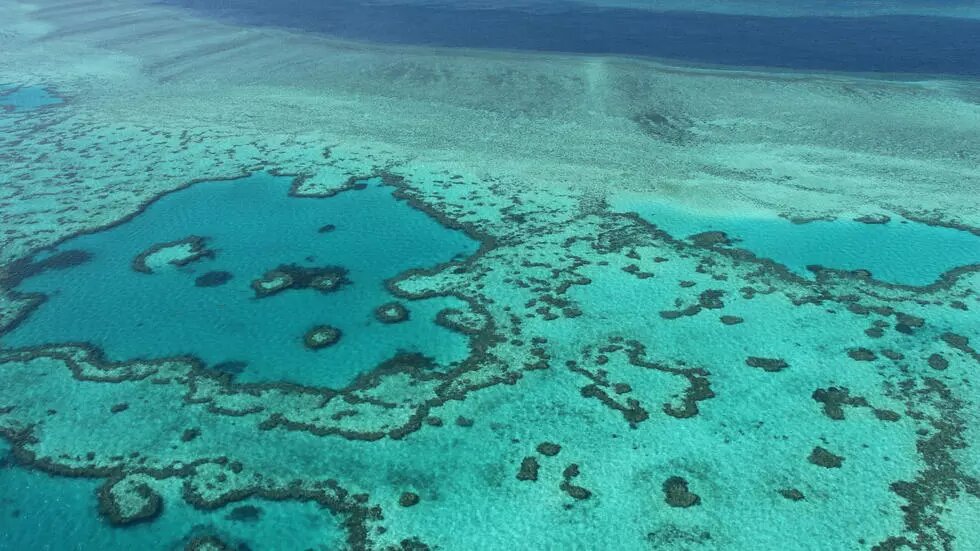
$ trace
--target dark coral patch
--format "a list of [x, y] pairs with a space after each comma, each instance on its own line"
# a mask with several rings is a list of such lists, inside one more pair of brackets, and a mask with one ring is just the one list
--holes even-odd
[[209, 271], [195, 279], [195, 286], [200, 287], [212, 287], [224, 285], [234, 277], [230, 272], [224, 271]]
[[816, 446], [812, 451], [808, 458], [808, 461], [813, 464], [826, 468], [839, 468], [843, 465], [844, 458], [840, 456], [836, 455], [822, 447]]
[[875, 214], [871, 215], [865, 215], [858, 217], [853, 220], [860, 223], [873, 225], [878, 224], [887, 224], [891, 219], [888, 215], [882, 214]]
[[590, 498], [592, 494], [590, 490], [580, 486], [572, 484], [567, 481], [563, 481], [560, 485], [560, 489], [562, 490], [571, 497], [577, 500], [584, 500]]
[[948, 368], [949, 362], [941, 354], [935, 353], [929, 356], [927, 361], [930, 368], [937, 370], [944, 370]]
[[780, 489], [779, 492], [781, 496], [792, 501], [800, 501], [805, 499], [804, 494], [800, 490], [793, 488], [786, 489]]
[[0, 274], [0, 281], [4, 286], [11, 288], [16, 286], [25, 279], [32, 277], [48, 270], [58, 270], [67, 269], [84, 263], [92, 258], [92, 253], [80, 250], [69, 250], [51, 256], [39, 261], [32, 261], [30, 257], [13, 262], [8, 265], [4, 273]]
[[724, 303], [721, 299], [725, 293], [723, 290], [713, 289], [709, 289], [699, 294], [699, 304], [702, 308], [711, 309], [720, 309], [724, 307]]
[[259, 521], [263, 513], [263, 510], [257, 506], [247, 505], [235, 507], [226, 517], [229, 520], [244, 522], [254, 522]]
[[678, 476], [672, 476], [665, 481], [662, 486], [665, 502], [672, 507], [681, 508], [687, 508], [698, 505], [701, 500], [700, 496], [690, 491], [688, 481], [682, 477]]
[[420, 497], [418, 494], [411, 492], [403, 492], [400, 496], [398, 501], [400, 506], [405, 507], [411, 507], [418, 504], [420, 501]]
[[233, 548], [214, 535], [206, 535], [204, 536], [198, 536], [189, 541], [185, 547], [185, 551], [232, 551]]
[[561, 446], [557, 444], [550, 442], [541, 442], [536, 448], [537, 451], [543, 455], [551, 457], [557, 455], [561, 450]]
[[347, 276], [348, 271], [344, 268], [335, 266], [317, 267], [304, 267], [293, 264], [283, 264], [267, 272], [260, 278], [252, 281], [251, 286], [257, 298], [264, 298], [289, 289], [294, 290], [312, 288], [325, 293], [335, 291], [346, 285], [351, 283]]
[[869, 349], [861, 347], [857, 348], [848, 349], [847, 353], [850, 358], [856, 361], [873, 361], [877, 359], [877, 355]]
[[899, 414], [891, 410], [874, 408], [865, 397], [852, 396], [848, 388], [844, 387], [829, 387], [815, 390], [811, 396], [814, 400], [823, 404], [823, 411], [826, 416], [835, 420], [841, 420], [845, 419], [844, 410], [845, 406], [871, 409], [876, 418], [883, 421], [896, 421], [900, 419]]
[[409, 319], [409, 312], [405, 306], [398, 302], [390, 302], [377, 307], [374, 311], [375, 318], [380, 322], [388, 324], [398, 323]]
[[521, 481], [536, 481], [538, 477], [539, 465], [538, 461], [534, 457], [528, 456], [523, 459], [517, 474], [517, 479]]
[[580, 475], [579, 465], [572, 463], [565, 468], [562, 474], [563, 480], [558, 487], [571, 497], [577, 500], [584, 500], [591, 497], [592, 492], [584, 487], [573, 484], [571, 480]]
[[785, 360], [777, 358], [753, 357], [755, 356], [746, 358], [745, 362], [748, 366], [761, 369], [768, 372], [777, 372], [789, 367]]
[[729, 246], [733, 244], [733, 242], [725, 232], [717, 231], [709, 231], [696, 234], [689, 237], [689, 240], [699, 247], [709, 248], [721, 245]]
[[137, 482], [124, 478], [108, 482], [99, 490], [99, 512], [113, 524], [120, 526], [152, 521], [163, 512], [163, 502], [162, 497], [145, 483]]
[[206, 238], [194, 235], [187, 237], [173, 241], [155, 244], [138, 254], [131, 262], [131, 268], [135, 271], [147, 274], [153, 274], [153, 269], [147, 262], [152, 256], [164, 250], [185, 245], [189, 246], [189, 251], [183, 256], [171, 259], [167, 263], [180, 268], [203, 258], [213, 258], [215, 254], [213, 250], [206, 248]]
[[315, 350], [331, 346], [338, 342], [342, 335], [340, 330], [334, 327], [327, 325], [321, 325], [311, 328], [304, 336], [304, 344], [309, 348]]
[[862, 397], [852, 397], [846, 387], [839, 388], [835, 387], [830, 387], [826, 389], [817, 389], [811, 394], [814, 400], [823, 404], [823, 411], [826, 416], [835, 420], [843, 420], [845, 417], [843, 407], [845, 405], [859, 407], [867, 407], [868, 403], [866, 399]]

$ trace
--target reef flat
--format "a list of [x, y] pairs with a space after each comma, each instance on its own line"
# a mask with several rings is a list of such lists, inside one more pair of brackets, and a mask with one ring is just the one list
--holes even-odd
[[[0, 548], [297, 549], [970, 549], [980, 546], [980, 460], [978, 434], [980, 163], [976, 82], [689, 69], [633, 59], [454, 51], [349, 43], [306, 34], [219, 23], [173, 8], [135, 1], [13, 3], [0, 31], [0, 126], [0, 433], [3, 437]], [[847, 248], [816, 258], [766, 242], [809, 243], [830, 224], [875, 250], [893, 234], [922, 243], [897, 258]]]

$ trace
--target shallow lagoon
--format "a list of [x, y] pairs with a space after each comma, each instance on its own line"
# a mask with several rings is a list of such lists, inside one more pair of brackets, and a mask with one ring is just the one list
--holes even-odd
[[[138, 202], [201, 174], [235, 176], [261, 163], [281, 173], [328, 174], [335, 168], [362, 175], [381, 165], [405, 178], [404, 194], [487, 236], [485, 253], [468, 264], [404, 282], [407, 290], [457, 293], [484, 306], [492, 328], [474, 340], [467, 368], [439, 378], [396, 371], [346, 393], [224, 385], [168, 361], [157, 376], [134, 371], [121, 382], [86, 379], [65, 356], [70, 338], [101, 343], [113, 358], [195, 353], [210, 362], [249, 361], [237, 380], [290, 380], [338, 386], [401, 349], [433, 354], [444, 366], [465, 355], [465, 339], [432, 324], [433, 313], [456, 300], [405, 301], [411, 321], [382, 326], [371, 311], [394, 298], [380, 285], [383, 277], [472, 253], [476, 245], [373, 186], [324, 199], [287, 197], [287, 179], [261, 175], [232, 182], [206, 182], [166, 196], [128, 223], [62, 244], [95, 255], [89, 262], [25, 279], [16, 289], [50, 293], [50, 300], [24, 319], [22, 342], [58, 342], [58, 350], [0, 351], [0, 432], [36, 463], [0, 470], [0, 516], [20, 510], [0, 524], [0, 549], [178, 549], [194, 534], [213, 533], [236, 549], [480, 549], [484, 548], [849, 549], [892, 548], [908, 540], [923, 549], [978, 548], [975, 449], [977, 271], [928, 289], [890, 289], [864, 281], [804, 281], [653, 235], [645, 225], [605, 209], [595, 189], [644, 189], [651, 176], [636, 151], [650, 147], [668, 168], [679, 160], [653, 142], [614, 152], [638, 170], [597, 185], [568, 186], [550, 170], [551, 152], [593, 150], [594, 143], [534, 114], [577, 109], [556, 81], [575, 87], [594, 77], [589, 104], [646, 109], [694, 121], [743, 116], [758, 102], [760, 132], [731, 139], [777, 150], [788, 142], [770, 127], [808, 128], [827, 113], [841, 114], [828, 137], [849, 154], [871, 149], [892, 130], [940, 153], [915, 176], [939, 181], [956, 166], [939, 125], [966, 136], [972, 118], [935, 117], [936, 137], [900, 114], [934, 118], [928, 102], [900, 101], [877, 85], [846, 79], [840, 84], [861, 101], [860, 109], [821, 79], [827, 109], [815, 109], [807, 85], [752, 76], [785, 94], [782, 101], [745, 81], [689, 80], [584, 59], [579, 74], [545, 58], [539, 78], [518, 54], [483, 73], [475, 56], [459, 60], [444, 53], [351, 62], [350, 83], [381, 95], [385, 106], [407, 113], [404, 126], [376, 103], [323, 88], [299, 101], [290, 97], [299, 80], [254, 67], [289, 66], [293, 76], [342, 61], [338, 55], [221, 29], [106, 4], [40, 10], [67, 21], [68, 49], [59, 52], [57, 35], [30, 44], [44, 68], [59, 56], [95, 71], [100, 80], [48, 78], [52, 86], [75, 91], [64, 107], [0, 115], [23, 129], [1, 154], [21, 177], [4, 214], [17, 231], [7, 242], [21, 250], [137, 212]], [[752, 250], [786, 263], [808, 278], [811, 261], [839, 267], [851, 257], [883, 279], [891, 256], [915, 259], [935, 251], [936, 265], [920, 262], [923, 281], [932, 281], [948, 259], [944, 234], [914, 223], [871, 226], [845, 220], [794, 225], [779, 218], [726, 220], [724, 229], [708, 214], [648, 212], [646, 217], [680, 236], [721, 228]], [[166, 505], [156, 520], [116, 530], [100, 519], [94, 494], [105, 479], [50, 477], [49, 470], [99, 477], [159, 468], [165, 478], [151, 484]], [[393, 90], [436, 100], [441, 90], [487, 89], [466, 105], [509, 114], [499, 118], [529, 150], [525, 158], [498, 147], [502, 127], [481, 127], [478, 142], [446, 103], [415, 112]], [[289, 261], [308, 267], [344, 266], [352, 283], [331, 294], [297, 288], [258, 300], [248, 285], [265, 272]], [[154, 258], [150, 274], [132, 271], [132, 259], [152, 245], [200, 234], [214, 255], [179, 267]], [[910, 186], [906, 205], [918, 215], [976, 225], [967, 193], [926, 195], [932, 187]], [[290, 490], [334, 479], [363, 505], [331, 517]], [[140, 50], [99, 67], [69, 53], [95, 41], [139, 44]], [[400, 143], [394, 150], [356, 143], [361, 124], [328, 124], [327, 110], [382, 120], [383, 133], [365, 127], [363, 134]], [[811, 213], [887, 210], [888, 200], [854, 200], [843, 187], [841, 201], [805, 205]], [[340, 343], [313, 353], [302, 347], [303, 333], [316, 323], [342, 327]], [[680, 410], [692, 382], [667, 368], [703, 369], [712, 395], [693, 393], [698, 412]], [[541, 85], [516, 101], [498, 93], [496, 75]], [[512, 112], [563, 138], [560, 149], [518, 129]], [[233, 503], [210, 512], [181, 492], [185, 483]], [[431, 151], [430, 130], [449, 125], [461, 151]], [[583, 122], [590, 139], [627, 135], [635, 121], [612, 127]], [[275, 505], [246, 497], [261, 486], [296, 500]], [[253, 505], [264, 510], [258, 520], [226, 518], [233, 510]], [[241, 91], [228, 83], [240, 76], [269, 85]], [[17, 314], [17, 296], [4, 294], [0, 315]], [[379, 87], [367, 75], [380, 66], [393, 75]], [[53, 309], [79, 322], [49, 328]], [[768, 204], [755, 184], [736, 196]], [[886, 237], [904, 229], [907, 248], [895, 249]], [[857, 170], [850, 155], [829, 162], [838, 170]], [[863, 249], [843, 252], [833, 238], [857, 240]], [[811, 119], [780, 108], [794, 102], [815, 113]], [[971, 166], [948, 187], [969, 187]], [[715, 110], [735, 90], [749, 97]], [[817, 131], [789, 141], [818, 144]], [[949, 40], [949, 34], [922, 27], [917, 32]], [[896, 124], [861, 124], [885, 114]], [[471, 33], [466, 25], [447, 25], [448, 33]], [[384, 518], [358, 519], [369, 508]], [[902, 178], [884, 184], [904, 192]], [[90, 328], [109, 319], [104, 335]]]
[[6, 85], [0, 84], [0, 112], [7, 110], [16, 112], [33, 110], [44, 106], [62, 103], [61, 99], [51, 94], [46, 88], [39, 86], [33, 86], [11, 87]]
[[[71, 239], [55, 251], [81, 250], [92, 254], [91, 259], [70, 269], [52, 270], [26, 280], [18, 290], [45, 294], [50, 297], [2, 340], [5, 346], [21, 347], [68, 341], [87, 342], [103, 349], [110, 359], [121, 360], [191, 354], [210, 364], [247, 362], [237, 377], [243, 381], [281, 381], [338, 387], [400, 352], [421, 352], [443, 365], [464, 359], [468, 353], [467, 338], [433, 323], [441, 308], [464, 306], [454, 297], [404, 302], [411, 318], [401, 323], [382, 323], [374, 317], [374, 308], [397, 299], [386, 290], [384, 281], [409, 269], [429, 267], [474, 253], [478, 245], [460, 232], [444, 228], [428, 216], [397, 200], [375, 179], [363, 190], [353, 190], [328, 198], [300, 198], [287, 195], [292, 179], [259, 174], [239, 180], [201, 183], [161, 198], [134, 219], [108, 230]], [[327, 294], [311, 289], [290, 289], [258, 300], [249, 283], [282, 264], [344, 267], [351, 283]], [[180, 267], [167, 265], [149, 274], [132, 269], [133, 258], [155, 245], [181, 239], [191, 235], [202, 236], [214, 255]], [[341, 330], [341, 341], [327, 349], [311, 350], [302, 341], [309, 328], [326, 323]], [[211, 271], [229, 271], [230, 281], [211, 287], [196, 287], [195, 279]], [[329, 224], [335, 228], [322, 234], [319, 230]]]
[[931, 284], [946, 272], [955, 268], [980, 262], [980, 238], [966, 231], [924, 224], [893, 216], [885, 223], [868, 223], [851, 220], [816, 220], [798, 224], [785, 218], [732, 216], [722, 213], [707, 213], [626, 195], [611, 200], [614, 210], [635, 213], [677, 238], [685, 238], [704, 232], [723, 231], [736, 247], [747, 249], [758, 256], [774, 260], [802, 276], [813, 277], [813, 273], [807, 267], [813, 265], [842, 270], [868, 270], [876, 280], [897, 284], [919, 286]]

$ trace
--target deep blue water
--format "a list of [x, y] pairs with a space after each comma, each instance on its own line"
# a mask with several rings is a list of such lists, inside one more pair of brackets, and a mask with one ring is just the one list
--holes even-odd
[[924, 16], [895, 15], [864, 17], [776, 17], [692, 12], [666, 12], [621, 8], [596, 8], [558, 1], [547, 10], [505, 6], [492, 9], [427, 3], [389, 5], [367, 4], [362, 0], [279, 0], [159, 0], [164, 3], [180, 5], [247, 24], [291, 27], [347, 39], [385, 43], [514, 50], [531, 50], [594, 54], [616, 54], [665, 58], [700, 64], [771, 67], [804, 70], [943, 74], [965, 76], [980, 76], [980, 20]]

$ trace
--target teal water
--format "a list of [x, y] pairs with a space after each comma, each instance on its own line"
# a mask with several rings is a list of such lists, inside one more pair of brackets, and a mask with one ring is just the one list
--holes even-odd
[[[0, 439], [0, 545], [0, 551], [56, 551], [72, 549], [147, 549], [183, 550], [188, 541], [197, 536], [214, 535], [234, 544], [240, 543], [254, 549], [334, 549], [343, 544], [344, 534], [333, 517], [313, 502], [276, 502], [248, 499], [211, 511], [196, 510], [179, 498], [179, 482], [164, 484], [167, 496], [163, 513], [151, 523], [114, 527], [98, 516], [96, 496], [103, 479], [56, 477], [17, 466], [9, 455], [9, 444]], [[239, 507], [253, 507], [257, 514], [246, 517], [232, 513]]]
[[34, 86], [12, 87], [0, 84], [0, 113], [4, 110], [9, 110], [17, 112], [24, 111], [29, 111], [44, 106], [62, 103], [62, 99], [51, 94], [48, 89], [40, 86]]
[[955, 268], [980, 262], [980, 238], [968, 232], [910, 221], [897, 216], [883, 224], [869, 224], [847, 219], [819, 220], [798, 224], [784, 218], [743, 217], [701, 213], [662, 203], [631, 198], [612, 200], [613, 209], [623, 212], [634, 212], [677, 238], [686, 238], [702, 232], [722, 231], [734, 242], [733, 246], [749, 250], [758, 256], [773, 260], [806, 277], [814, 277], [807, 267], [813, 265], [843, 270], [867, 269], [875, 279], [897, 284], [922, 286], [933, 283], [945, 272]]
[[[20, 347], [70, 341], [88, 342], [104, 349], [110, 359], [121, 360], [191, 354], [211, 364], [247, 362], [238, 376], [241, 381], [280, 381], [338, 387], [401, 351], [424, 353], [443, 365], [466, 358], [469, 350], [467, 338], [433, 323], [439, 309], [464, 306], [454, 297], [405, 302], [411, 318], [402, 323], [384, 324], [374, 318], [374, 308], [397, 299], [385, 289], [383, 281], [411, 268], [427, 267], [474, 253], [478, 245], [460, 232], [446, 229], [423, 213], [392, 197], [391, 192], [374, 179], [364, 190], [349, 191], [330, 198], [294, 198], [287, 194], [292, 179], [259, 174], [239, 180], [201, 183], [162, 198], [132, 220], [109, 230], [70, 239], [55, 251], [82, 250], [91, 253], [91, 260], [68, 269], [49, 271], [27, 279], [18, 290], [45, 293], [49, 298], [2, 340], [6, 347]], [[326, 295], [314, 289], [288, 290], [257, 300], [249, 283], [281, 264], [308, 266], [342, 266], [352, 283]], [[182, 267], [167, 266], [148, 275], [131, 269], [132, 259], [155, 244], [177, 240], [191, 235], [203, 236], [215, 254]], [[324, 323], [340, 329], [343, 337], [336, 345], [315, 351], [304, 347], [303, 336], [312, 327]], [[211, 271], [229, 271], [233, 278], [220, 286], [197, 287], [194, 280]], [[329, 223], [336, 228], [324, 233], [317, 231]]]

